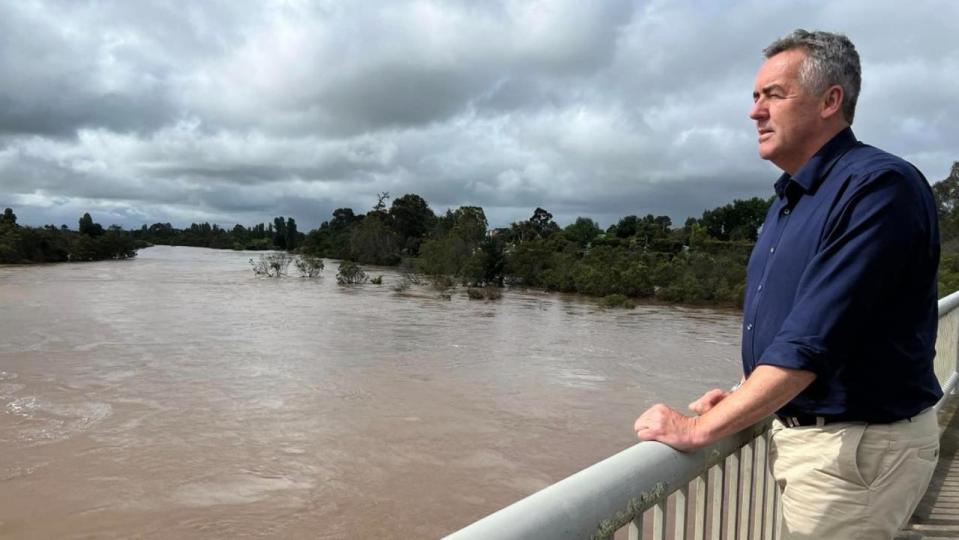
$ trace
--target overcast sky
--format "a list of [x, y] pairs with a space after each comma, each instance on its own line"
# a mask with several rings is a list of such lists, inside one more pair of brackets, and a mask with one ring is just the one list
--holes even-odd
[[538, 205], [550, 210], [562, 225], [586, 215], [606, 226], [625, 214], [668, 214], [676, 224], [736, 198], [769, 195], [778, 170], [757, 158], [755, 129], [747, 117], [753, 80], [764, 45], [798, 27], [845, 32], [856, 44], [863, 62], [863, 88], [854, 128], [859, 138], [917, 163], [932, 183], [942, 179], [959, 156], [959, 1], [911, 2], [627, 1], [221, 1], [187, 2], [0, 1], [0, 206], [12, 206], [23, 224], [70, 224], [88, 210], [99, 223], [132, 226], [168, 221], [181, 227], [195, 221], [253, 224], [281, 215], [295, 217], [302, 230], [316, 227], [339, 206], [368, 211], [379, 192], [421, 194], [437, 212], [465, 204], [483, 206], [493, 227], [529, 217]]

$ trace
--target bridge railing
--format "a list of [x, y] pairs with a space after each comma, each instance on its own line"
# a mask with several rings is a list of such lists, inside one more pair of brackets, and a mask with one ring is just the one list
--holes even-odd
[[[656, 442], [639, 443], [484, 518], [448, 536], [447, 540], [545, 539], [677, 539], [687, 540], [777, 539], [781, 520], [779, 493], [767, 468], [770, 417], [739, 433], [695, 452], [682, 453]], [[957, 356], [959, 349], [959, 297], [957, 292], [939, 300], [939, 325], [935, 370], [946, 394], [936, 406], [937, 412], [954, 392], [957, 384]]]

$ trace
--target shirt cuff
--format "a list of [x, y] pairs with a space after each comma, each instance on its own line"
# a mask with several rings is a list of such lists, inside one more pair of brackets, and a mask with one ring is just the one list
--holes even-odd
[[765, 350], [757, 365], [768, 365], [791, 369], [814, 372], [818, 377], [824, 375], [826, 368], [824, 360], [824, 353], [809, 346], [786, 342], [784, 343], [774, 343]]

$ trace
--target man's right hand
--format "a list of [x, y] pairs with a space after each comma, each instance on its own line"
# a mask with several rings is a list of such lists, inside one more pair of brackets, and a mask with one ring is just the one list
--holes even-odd
[[707, 392], [701, 397], [688, 405], [689, 409], [698, 415], [702, 415], [711, 409], [728, 396], [730, 393], [717, 388]]

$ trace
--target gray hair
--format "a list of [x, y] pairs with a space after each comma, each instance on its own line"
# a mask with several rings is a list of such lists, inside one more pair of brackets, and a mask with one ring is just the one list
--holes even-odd
[[861, 86], [861, 69], [859, 56], [853, 44], [845, 35], [819, 31], [809, 32], [799, 28], [790, 34], [775, 41], [762, 51], [767, 59], [788, 50], [801, 49], [808, 53], [800, 68], [800, 83], [808, 92], [818, 95], [824, 93], [831, 85], [840, 85], [843, 90], [842, 114], [851, 126], [855, 113], [855, 109]]

